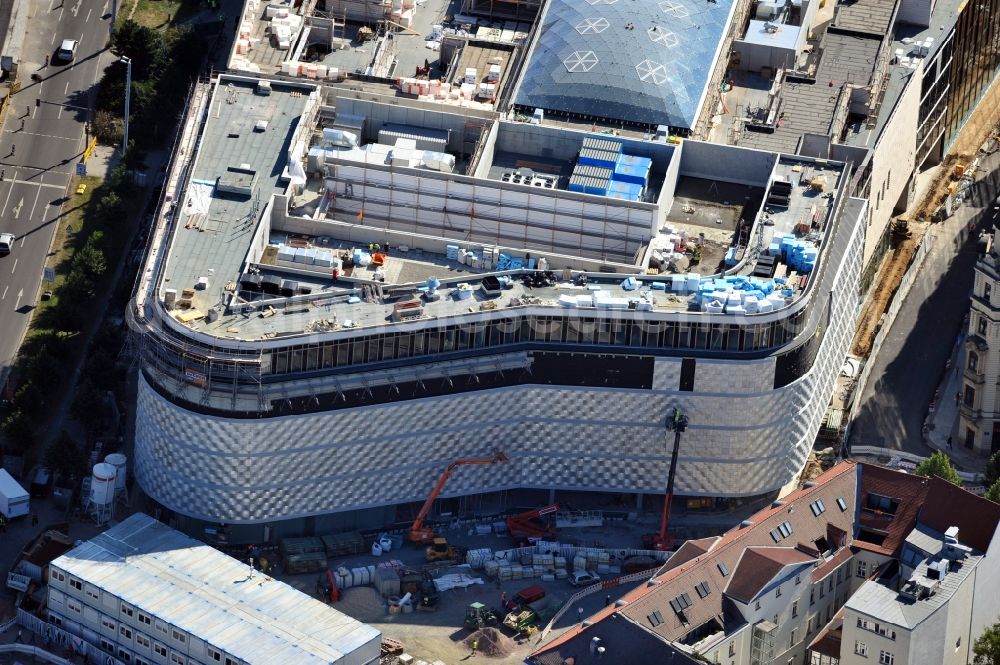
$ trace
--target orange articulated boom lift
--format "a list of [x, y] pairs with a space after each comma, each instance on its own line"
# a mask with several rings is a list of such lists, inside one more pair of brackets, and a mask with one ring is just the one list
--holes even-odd
[[492, 456], [488, 457], [459, 459], [451, 463], [440, 476], [435, 486], [423, 505], [410, 528], [408, 536], [412, 543], [425, 544], [432, 542], [434, 538], [433, 530], [423, 525], [423, 521], [431, 510], [434, 502], [438, 497], [455, 469], [464, 465], [478, 465], [504, 463], [508, 462], [507, 456], [499, 450], [494, 450]]

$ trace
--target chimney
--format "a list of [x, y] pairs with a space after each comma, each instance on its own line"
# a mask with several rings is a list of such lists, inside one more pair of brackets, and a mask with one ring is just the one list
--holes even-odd
[[590, 651], [591, 655], [594, 655], [600, 647], [602, 641], [600, 637], [593, 637], [590, 642]]

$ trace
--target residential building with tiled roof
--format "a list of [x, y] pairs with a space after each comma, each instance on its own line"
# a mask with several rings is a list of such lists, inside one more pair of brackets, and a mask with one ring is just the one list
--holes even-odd
[[[1000, 566], [984, 567], [1000, 550], [996, 542], [1000, 507], [939, 479], [928, 479], [847, 460], [717, 538], [685, 543], [648, 583], [628, 593], [619, 601], [539, 648], [529, 659], [541, 665], [586, 664], [602, 662], [665, 662], [682, 654], [728, 665], [767, 663], [799, 663], [837, 665], [853, 647], [859, 612], [870, 606], [890, 619], [906, 617], [906, 625], [918, 625], [936, 614], [930, 605], [915, 610], [907, 606], [910, 601], [893, 587], [940, 570], [941, 551], [964, 551], [967, 571], [947, 580], [964, 599], [978, 598], [957, 612], [954, 624], [965, 631], [961, 653], [984, 625], [1000, 612], [992, 598], [978, 600], [983, 583], [993, 583], [1000, 589]], [[636, 660], [619, 660], [591, 649], [591, 645], [628, 642], [658, 645]], [[894, 658], [890, 665], [909, 663], [904, 653], [879, 649]], [[949, 543], [943, 533], [961, 533], [967, 527], [970, 538]], [[952, 515], [947, 505], [962, 506], [962, 515]], [[950, 587], [944, 584], [938, 593], [945, 595]]]

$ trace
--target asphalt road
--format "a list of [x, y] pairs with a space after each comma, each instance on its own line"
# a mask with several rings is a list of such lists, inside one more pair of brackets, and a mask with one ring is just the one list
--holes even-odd
[[[66, 189], [85, 148], [84, 129], [96, 90], [96, 83], [113, 57], [106, 49], [110, 18], [110, 0], [36, 0], [29, 20], [23, 60], [19, 67], [20, 88], [6, 112], [0, 136], [0, 231], [17, 235], [13, 253], [0, 258], [0, 382], [11, 364], [27, 326], [40, 289], [43, 267], [60, 217], [74, 204]], [[74, 62], [57, 63], [54, 54], [63, 39], [76, 39], [80, 42]], [[41, 81], [31, 81], [33, 72], [41, 76]], [[51, 64], [43, 66], [48, 55]]]
[[[969, 295], [973, 284], [978, 232], [992, 228], [993, 202], [1000, 190], [1000, 151], [986, 158], [978, 171], [971, 198], [948, 220], [931, 228], [936, 239], [877, 356], [869, 360], [874, 365], [851, 427], [850, 444], [890, 448], [926, 456], [933, 450], [924, 442], [922, 431], [929, 404], [942, 378], [969, 306]], [[971, 222], [976, 226], [971, 233], [967, 225]]]

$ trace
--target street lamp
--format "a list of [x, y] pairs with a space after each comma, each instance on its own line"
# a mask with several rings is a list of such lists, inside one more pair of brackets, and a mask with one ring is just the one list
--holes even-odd
[[126, 56], [121, 56], [119, 60], [126, 65], [125, 107], [123, 140], [122, 155], [124, 156], [128, 148], [129, 130], [130, 101], [131, 81], [131, 59]]

